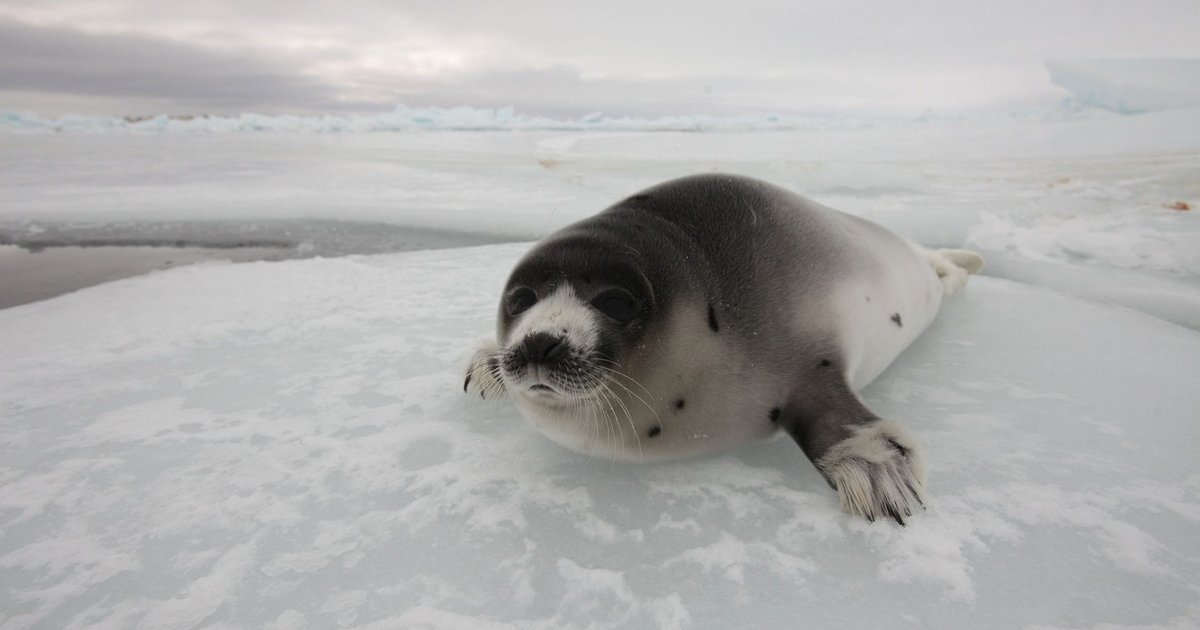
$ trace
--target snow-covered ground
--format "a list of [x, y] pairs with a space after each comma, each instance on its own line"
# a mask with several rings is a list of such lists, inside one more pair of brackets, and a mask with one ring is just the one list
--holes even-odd
[[136, 236], [141, 222], [254, 221], [370, 221], [528, 241], [669, 176], [719, 169], [763, 177], [932, 245], [972, 246], [988, 254], [990, 270], [949, 302], [933, 327], [865, 393], [873, 409], [909, 425], [929, 449], [931, 506], [906, 528], [848, 518], [796, 445], [782, 440], [723, 455], [664, 465], [632, 465], [582, 458], [542, 438], [508, 406], [463, 397], [459, 371], [475, 339], [490, 333], [498, 290], [525, 244], [267, 263], [203, 264], [112, 283], [0, 312], [0, 628], [656, 627], [1195, 628], [1200, 623], [1200, 211], [1171, 208], [1200, 205], [1200, 111], [1184, 109], [1133, 116], [1109, 115], [699, 133], [534, 131], [409, 133], [25, 133], [0, 135], [0, 227], [16, 239], [112, 224]]

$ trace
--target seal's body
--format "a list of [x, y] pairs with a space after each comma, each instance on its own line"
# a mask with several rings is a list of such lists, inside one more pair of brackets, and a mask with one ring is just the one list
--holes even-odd
[[773, 436], [781, 429], [793, 437], [838, 491], [847, 510], [872, 518], [888, 514], [901, 522], [921, 500], [923, 475], [919, 448], [896, 424], [880, 419], [864, 407], [856, 392], [880, 374], [933, 320], [944, 297], [958, 289], [984, 262], [976, 253], [957, 250], [929, 251], [902, 239], [876, 224], [833, 210], [765, 182], [730, 175], [701, 175], [670, 181], [633, 196], [540, 242], [516, 266], [505, 289], [498, 325], [498, 343], [476, 352], [463, 387], [484, 394], [506, 392], [541, 431], [565, 447], [619, 459], [654, 460], [714, 451]]

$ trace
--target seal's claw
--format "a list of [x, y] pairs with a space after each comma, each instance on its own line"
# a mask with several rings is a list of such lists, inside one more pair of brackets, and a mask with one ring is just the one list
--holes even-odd
[[919, 448], [896, 423], [886, 421], [879, 421], [855, 429], [851, 436], [829, 449], [817, 464], [838, 491], [843, 509], [849, 513], [863, 516], [872, 522], [878, 517], [889, 516], [901, 525], [907, 524], [902, 514], [910, 517], [915, 508], [924, 506], [924, 481], [923, 459]]
[[497, 355], [498, 347], [494, 342], [486, 341], [481, 344], [472, 357], [465, 370], [466, 374], [463, 384], [463, 392], [470, 394], [476, 393], [482, 398], [486, 399], [503, 397], [506, 393], [505, 386], [499, 375], [499, 367], [497, 363]]

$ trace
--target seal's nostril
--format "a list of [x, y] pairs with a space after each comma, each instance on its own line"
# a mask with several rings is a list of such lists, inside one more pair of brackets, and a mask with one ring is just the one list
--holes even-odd
[[552, 363], [560, 360], [565, 356], [567, 348], [563, 338], [545, 333], [536, 333], [526, 337], [520, 349], [521, 354], [528, 362], [539, 363]]

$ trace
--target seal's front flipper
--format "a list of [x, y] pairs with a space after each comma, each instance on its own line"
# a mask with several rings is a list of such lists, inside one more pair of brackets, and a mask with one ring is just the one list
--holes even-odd
[[903, 526], [916, 509], [925, 507], [923, 458], [919, 447], [898, 424], [884, 419], [853, 429], [852, 435], [831, 448], [814, 463], [838, 491], [843, 509], [849, 513], [861, 515], [871, 521], [888, 515]]
[[481, 343], [466, 367], [462, 386], [464, 392], [473, 395], [477, 395], [481, 398], [489, 399], [502, 398], [506, 393], [506, 389], [503, 381], [500, 376], [500, 371], [498, 362], [499, 348], [495, 342], [489, 340]]
[[823, 392], [805, 391], [784, 410], [780, 422], [838, 493], [844, 511], [864, 517], [871, 521], [881, 517], [890, 517], [902, 525], [917, 511], [924, 508], [925, 498], [924, 484], [925, 478], [923, 453], [918, 444], [897, 423], [881, 419], [867, 409], [841, 378], [827, 384]]

